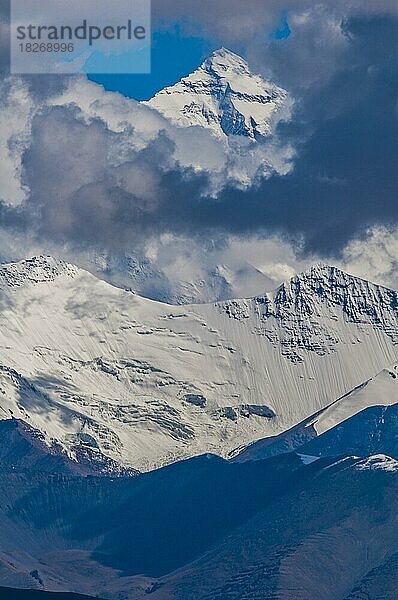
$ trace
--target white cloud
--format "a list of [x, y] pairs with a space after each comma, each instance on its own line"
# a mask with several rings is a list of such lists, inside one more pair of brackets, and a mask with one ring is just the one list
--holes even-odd
[[[221, 240], [194, 240], [182, 235], [161, 233], [156, 227], [142, 232], [116, 227], [114, 222], [115, 204], [108, 187], [113, 186], [136, 198], [137, 205], [127, 204], [125, 210], [138, 211], [137, 215], [151, 214], [162, 199], [160, 173], [181, 165], [211, 172], [213, 185], [220, 186], [234, 178], [253, 182], [264, 159], [264, 149], [252, 147], [245, 157], [236, 153], [231, 142], [214, 138], [206, 131], [195, 131], [196, 145], [191, 144], [191, 130], [175, 128], [156, 112], [118, 94], [108, 92], [83, 78], [71, 78], [63, 93], [46, 100], [31, 95], [26, 84], [18, 78], [9, 78], [2, 83], [0, 97], [3, 108], [1, 119], [0, 173], [2, 180], [2, 198], [13, 207], [27, 200], [27, 193], [32, 192], [26, 203], [37, 202], [43, 211], [38, 233], [34, 227], [20, 235], [3, 229], [0, 251], [3, 260], [11, 260], [39, 252], [53, 253], [93, 270], [102, 270], [98, 258], [104, 251], [105, 265], [111, 253], [122, 256], [130, 254], [148, 261], [149, 277], [156, 273], [158, 280], [171, 296], [180, 294], [208, 300], [216, 297], [253, 295], [267, 289], [271, 289], [317, 260], [316, 256], [299, 259], [297, 241], [295, 246], [276, 237], [244, 239], [232, 235]], [[368, 232], [366, 239], [353, 241], [347, 247], [337, 265], [354, 274], [398, 289], [398, 230], [378, 227]], [[22, 156], [27, 149], [25, 185], [21, 183]], [[278, 161], [278, 146], [269, 145], [273, 161]], [[281, 151], [280, 169], [286, 160], [287, 150]], [[92, 220], [96, 229], [94, 239], [89, 228]], [[101, 251], [99, 244], [101, 237], [104, 243]], [[151, 286], [145, 281], [145, 292]], [[158, 154], [154, 159], [153, 146]], [[196, 281], [196, 290], [190, 285]]]
[[11, 205], [18, 205], [27, 197], [27, 190], [21, 185], [21, 168], [23, 152], [28, 148], [30, 139], [30, 127], [34, 104], [26, 84], [18, 78], [8, 78], [0, 85], [0, 179], [1, 183], [0, 192], [0, 199]]
[[370, 229], [366, 234], [363, 239], [353, 241], [345, 248], [342, 259], [339, 263], [341, 267], [352, 274], [382, 285], [398, 290], [398, 229], [378, 226]]

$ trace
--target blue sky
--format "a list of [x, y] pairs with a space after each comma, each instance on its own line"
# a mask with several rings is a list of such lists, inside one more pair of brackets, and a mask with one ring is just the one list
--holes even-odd
[[178, 26], [174, 31], [157, 31], [153, 32], [152, 51], [152, 69], [151, 74], [145, 75], [140, 74], [134, 75], [129, 74], [123, 75], [90, 75], [89, 79], [101, 84], [109, 91], [117, 91], [128, 97], [138, 100], [148, 100], [158, 91], [176, 82], [182, 77], [195, 70], [207, 55], [216, 49], [213, 43], [201, 37], [184, 36]]
[[291, 31], [286, 14], [281, 18], [281, 22], [271, 34], [271, 35], [274, 39], [281, 40], [286, 39], [291, 35]]

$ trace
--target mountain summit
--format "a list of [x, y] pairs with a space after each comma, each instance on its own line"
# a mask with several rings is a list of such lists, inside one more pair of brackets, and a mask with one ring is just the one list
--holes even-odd
[[209, 129], [218, 137], [237, 135], [253, 139], [260, 139], [271, 134], [276, 123], [289, 110], [290, 100], [287, 92], [273, 84], [265, 81], [258, 75], [252, 74], [246, 61], [227, 49], [221, 48], [213, 53], [197, 70], [174, 85], [161, 90], [146, 104], [157, 110], [175, 124], [182, 127], [199, 126]]

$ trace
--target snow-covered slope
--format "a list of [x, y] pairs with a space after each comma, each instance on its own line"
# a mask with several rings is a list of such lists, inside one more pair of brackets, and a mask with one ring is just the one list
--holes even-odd
[[279, 435], [255, 442], [242, 450], [230, 453], [234, 461], [258, 460], [292, 451], [311, 457], [351, 454], [359, 456], [365, 456], [382, 452], [398, 458], [398, 441], [396, 435], [396, 427], [398, 411], [398, 365], [394, 364], [346, 394], [312, 416]]
[[286, 91], [250, 72], [248, 65], [243, 59], [225, 48], [221, 48], [210, 56], [196, 71], [173, 86], [165, 88], [158, 93], [146, 104], [156, 109], [175, 124], [182, 127], [199, 126], [209, 129], [218, 137], [233, 135], [239, 135], [254, 139], [269, 135], [272, 131], [275, 123], [289, 107], [290, 102]]
[[398, 298], [396, 292], [352, 277], [334, 268], [320, 265], [282, 285], [277, 291], [249, 299], [234, 300], [213, 304], [178, 307], [151, 301], [112, 286], [73, 266], [46, 256], [0, 267], [0, 418], [18, 417], [43, 433], [49, 443], [56, 441], [72, 453], [77, 444], [96, 448], [121, 464], [143, 470], [202, 453], [211, 452], [225, 456], [233, 449], [270, 435], [276, 435], [315, 413], [398, 359]]

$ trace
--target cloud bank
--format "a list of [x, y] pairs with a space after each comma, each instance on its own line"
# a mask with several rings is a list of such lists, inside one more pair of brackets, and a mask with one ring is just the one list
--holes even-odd
[[[209, 1], [208, 11], [174, 0], [156, 5], [157, 17], [164, 27], [178, 17], [187, 29], [197, 27], [236, 51], [241, 45], [255, 71], [272, 77], [296, 97], [296, 108], [290, 123], [281, 123], [273, 140], [267, 145], [248, 149], [212, 138], [208, 132], [177, 129], [149, 108], [106, 91], [82, 78], [67, 78], [47, 81], [6, 77], [1, 85], [0, 98], [2, 109], [0, 155], [3, 243], [3, 256], [9, 258], [18, 253], [18, 239], [33, 248], [54, 250], [85, 261], [90, 252], [127, 254], [136, 253], [159, 262], [164, 248], [162, 269], [174, 273], [182, 243], [186, 247], [186, 260], [198, 277], [225, 260], [252, 244], [263, 258], [255, 265], [271, 280], [318, 257], [347, 264], [360, 271], [358, 248], [369, 238], [390, 267], [384, 269], [385, 279], [394, 280], [380, 232], [394, 232], [398, 221], [396, 196], [398, 69], [397, 62], [398, 16], [395, 2], [325, 2], [315, 5], [311, 2], [267, 2], [248, 1], [244, 28], [238, 2]], [[269, 33], [277, 24], [284, 9], [292, 34], [285, 40], [273, 40]], [[271, 249], [270, 240], [279, 240], [280, 253]], [[273, 165], [264, 178], [263, 167], [266, 162]]]

